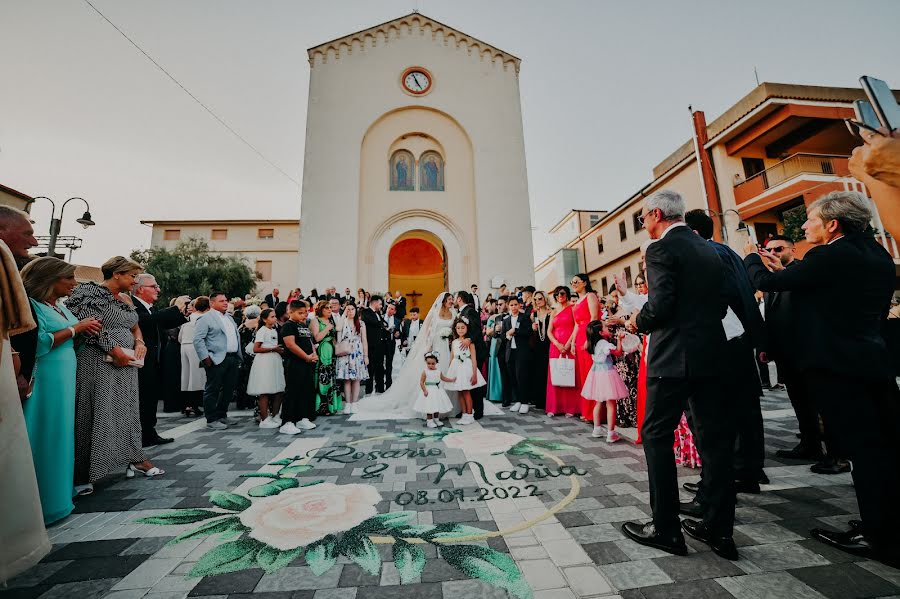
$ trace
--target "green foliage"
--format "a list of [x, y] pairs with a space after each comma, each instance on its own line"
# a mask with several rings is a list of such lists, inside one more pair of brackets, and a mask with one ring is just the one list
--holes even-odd
[[222, 256], [211, 252], [207, 242], [200, 238], [190, 238], [177, 244], [174, 250], [162, 248], [153, 248], [146, 250], [134, 250], [130, 257], [144, 267], [145, 271], [154, 276], [162, 289], [157, 304], [166, 306], [172, 298], [181, 295], [200, 296], [219, 290], [224, 292], [230, 297], [242, 297], [254, 289], [258, 276], [245, 259], [229, 256]]
[[784, 234], [790, 238], [795, 242], [805, 239], [805, 235], [802, 229], [802, 225], [806, 221], [807, 215], [805, 205], [801, 205], [784, 211], [782, 214], [784, 225]]

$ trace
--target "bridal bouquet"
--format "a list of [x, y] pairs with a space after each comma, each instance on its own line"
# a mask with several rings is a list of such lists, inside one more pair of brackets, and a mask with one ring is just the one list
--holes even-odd
[[461, 363], [464, 362], [471, 357], [471, 352], [467, 349], [462, 349], [464, 350], [460, 350], [458, 354], [456, 354], [456, 357]]
[[452, 333], [452, 329], [449, 327], [442, 327], [438, 332], [440, 338], [443, 339], [448, 339], [451, 337]]

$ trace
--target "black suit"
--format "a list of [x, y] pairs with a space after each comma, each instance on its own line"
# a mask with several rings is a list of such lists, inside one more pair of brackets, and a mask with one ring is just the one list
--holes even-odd
[[365, 323], [369, 362], [368, 368], [369, 377], [365, 382], [365, 388], [366, 394], [371, 394], [373, 389], [379, 393], [385, 392], [385, 356], [386, 346], [385, 341], [387, 334], [381, 315], [367, 307], [360, 310], [361, 320]]
[[266, 295], [264, 300], [270, 308], [275, 308], [277, 304], [281, 301], [280, 297], [276, 297], [271, 293]]
[[[408, 347], [410, 344], [410, 333], [413, 320], [407, 319], [402, 322], [400, 335], [401, 345], [403, 347]], [[418, 319], [419, 327], [419, 331], [417, 332], [417, 336], [421, 333], [422, 321]]]
[[386, 324], [387, 332], [384, 343], [385, 347], [385, 389], [392, 387], [392, 367], [396, 349], [396, 340], [400, 338], [402, 324], [402, 319], [395, 314], [394, 316], [385, 316], [383, 317]]
[[685, 408], [689, 406], [693, 416], [694, 430], [704, 467], [704, 521], [713, 537], [731, 537], [734, 517], [733, 456], [735, 437], [733, 408], [729, 405], [730, 398], [722, 396], [721, 376], [726, 340], [721, 321], [726, 310], [723, 294], [724, 267], [715, 249], [685, 225], [668, 229], [664, 236], [647, 248], [646, 261], [650, 291], [648, 301], [636, 318], [638, 331], [651, 333], [647, 356], [647, 403], [642, 433], [644, 450], [648, 465], [650, 499], [656, 531], [665, 536], [680, 536], [679, 499], [675, 466], [672, 456], [672, 435]]
[[500, 374], [502, 394], [502, 406], [506, 407], [513, 403], [513, 394], [506, 359], [506, 350], [508, 341], [505, 336], [506, 327], [506, 323], [509, 319], [509, 313], [503, 313], [498, 315], [495, 321], [494, 333], [493, 337], [497, 340], [496, 355], [498, 360], [498, 367]]
[[[505, 341], [502, 356], [506, 364], [507, 378], [503, 381], [504, 387], [504, 399], [509, 398], [510, 403], [530, 404], [533, 395], [531, 391], [532, 371], [532, 351], [530, 345], [532, 331], [530, 318], [521, 311], [515, 318], [510, 314], [502, 323], [502, 334]], [[512, 347], [512, 340], [507, 338], [508, 332], [514, 328], [514, 322], [518, 323], [513, 336], [516, 348]], [[505, 390], [508, 385], [510, 392], [508, 397]]]
[[[744, 260], [750, 277], [759, 290], [771, 292], [791, 291], [790, 300], [803, 308], [793, 312], [792, 328], [804, 341], [792, 348], [796, 368], [807, 380], [828, 428], [836, 432], [843, 452], [853, 463], [852, 473], [865, 535], [878, 550], [900, 561], [900, 520], [896, 513], [900, 498], [900, 400], [889, 353], [882, 335], [882, 324], [887, 314], [895, 283], [895, 267], [888, 252], [869, 235], [855, 233], [810, 250], [799, 265], [777, 272], [768, 272], [758, 255], [751, 254]], [[847, 409], [852, 409], [856, 424], [847, 424]], [[848, 301], [853, 304], [848, 318], [835, 319], [847, 313]], [[848, 282], [858, 284], [848, 290]]]
[[407, 301], [405, 297], [395, 298], [394, 297], [393, 301], [396, 307], [396, 316], [401, 320], [405, 319], [407, 312]]
[[138, 370], [139, 386], [139, 407], [143, 442], [153, 441], [158, 435], [155, 429], [157, 407], [163, 391], [161, 366], [163, 346], [166, 340], [163, 330], [177, 327], [186, 322], [186, 318], [178, 308], [173, 306], [158, 310], [151, 306], [150, 312], [138, 298], [131, 297], [139, 319], [139, 325], [147, 351], [143, 367]]
[[[476, 366], [479, 371], [481, 370], [488, 357], [480, 315], [471, 305], [465, 305], [460, 311], [460, 317], [465, 317], [468, 321], [469, 326], [468, 331], [470, 340], [476, 351]], [[483, 416], [484, 400], [486, 393], [486, 386], [481, 386], [471, 390], [471, 395], [473, 406], [474, 419], [479, 419]]]

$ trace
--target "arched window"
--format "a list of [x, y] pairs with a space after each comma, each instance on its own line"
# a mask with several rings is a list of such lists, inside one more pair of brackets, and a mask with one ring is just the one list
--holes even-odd
[[415, 191], [415, 161], [412, 153], [406, 150], [398, 150], [392, 156], [390, 160], [390, 171], [389, 175], [390, 185], [390, 190], [395, 191]]
[[419, 160], [419, 191], [444, 191], [444, 163], [440, 153], [433, 151], [426, 151], [421, 156]]

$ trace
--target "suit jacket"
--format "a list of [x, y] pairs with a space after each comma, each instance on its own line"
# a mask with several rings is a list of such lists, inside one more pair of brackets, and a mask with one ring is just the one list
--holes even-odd
[[[766, 351], [770, 359], [777, 360], [779, 364], [790, 365], [795, 364], [795, 357], [791, 349], [799, 346], [795, 344], [803, 342], [794, 327], [794, 311], [802, 308], [793, 301], [793, 291], [778, 291], [776, 292], [764, 292], [764, 311], [767, 339]], [[803, 261], [795, 259], [784, 268], [793, 268]]]
[[806, 253], [804, 260], [795, 266], [776, 272], [769, 272], [758, 255], [750, 254], [744, 261], [751, 279], [758, 289], [770, 292], [791, 291], [791, 301], [799, 308], [791, 312], [793, 328], [800, 335], [791, 350], [799, 370], [822, 369], [848, 376], [870, 379], [890, 379], [894, 376], [889, 353], [882, 335], [883, 322], [888, 312], [895, 282], [895, 267], [890, 255], [870, 234], [852, 234], [839, 239], [830, 244], [815, 247]]
[[726, 296], [726, 300], [740, 321], [751, 344], [757, 351], [766, 351], [767, 345], [767, 336], [764, 322], [754, 295], [754, 289], [751, 284], [742, 260], [735, 251], [726, 245], [710, 240], [709, 242], [717, 252], [724, 266], [725, 283], [723, 287]]
[[394, 302], [396, 306], [396, 316], [402, 321], [406, 317], [407, 311], [407, 301], [405, 297], [402, 297], [398, 299], [394, 298]]
[[[514, 336], [517, 350], [531, 350], [530, 344], [532, 333], [531, 321], [530, 317], [522, 312], [517, 315], [518, 324]], [[504, 340], [503, 355], [508, 361], [512, 348], [512, 343], [506, 336], [509, 330], [513, 329], [513, 318], [511, 314], [502, 321], [502, 335]]]
[[706, 241], [685, 226], [678, 226], [671, 229], [660, 239], [648, 247], [646, 261], [650, 291], [648, 300], [636, 318], [636, 325], [640, 332], [651, 333], [648, 350], [647, 373], [649, 377], [686, 378], [720, 376], [726, 339], [721, 321], [727, 311], [722, 292], [724, 277], [724, 267], [715, 249]]
[[214, 364], [218, 365], [224, 360], [227, 354], [227, 336], [223, 325], [233, 327], [238, 341], [237, 355], [241, 357], [241, 342], [237, 326], [229, 317], [223, 320], [213, 311], [211, 310], [196, 321], [193, 343], [198, 359], [202, 362], [206, 357], [210, 357]]
[[465, 317], [468, 321], [469, 329], [469, 337], [476, 348], [476, 358], [479, 363], [483, 362], [487, 357], [482, 324], [479, 312], [471, 305], [466, 304], [459, 314], [461, 317]]
[[[409, 341], [412, 320], [407, 319], [402, 322], [401, 328], [401, 335], [400, 337], [402, 345], [407, 345]], [[423, 321], [420, 318], [419, 323], [419, 333], [416, 334], [421, 335], [421, 329]]]
[[264, 300], [270, 308], [274, 308], [279, 302], [284, 301], [280, 298], [275, 298], [271, 293], [266, 295]]
[[387, 332], [380, 315], [370, 308], [366, 307], [360, 310], [360, 317], [366, 326], [366, 338], [371, 362], [372, 353], [384, 354], [386, 348], [384, 342], [387, 337]]
[[388, 328], [388, 334], [386, 338], [386, 342], [389, 349], [394, 346], [395, 339], [399, 339], [403, 323], [403, 320], [396, 314], [393, 316], [383, 316]]
[[147, 357], [159, 363], [162, 353], [162, 349], [166, 340], [162, 331], [180, 326], [188, 321], [178, 307], [172, 306], [161, 309], [152, 308], [152, 312], [147, 309], [142, 302], [132, 295], [132, 301], [139, 318], [139, 325], [147, 351]]

